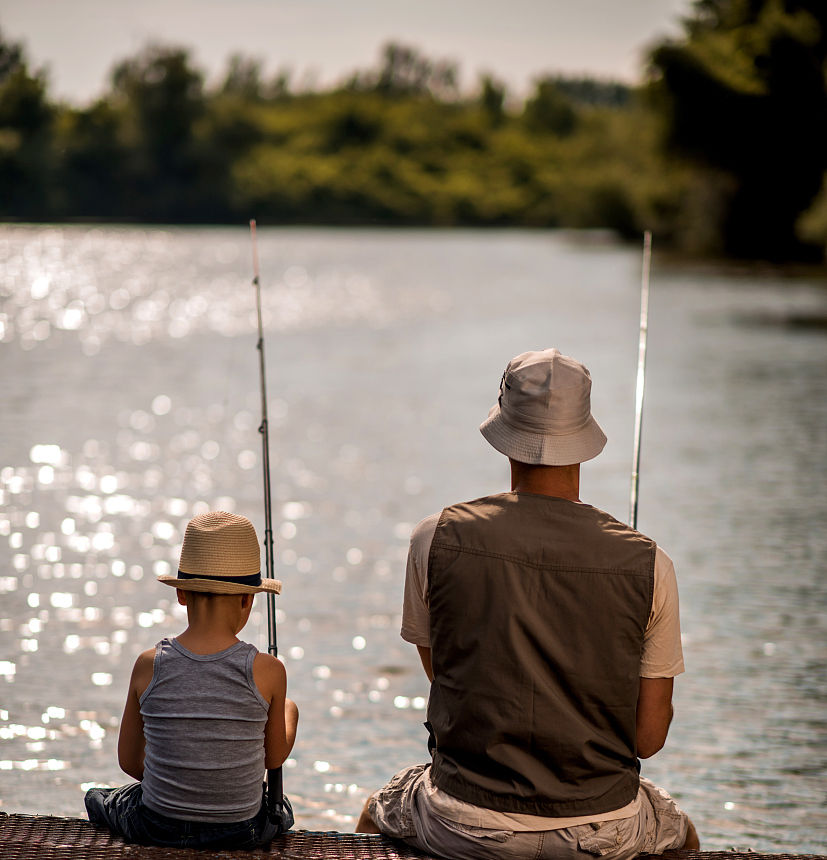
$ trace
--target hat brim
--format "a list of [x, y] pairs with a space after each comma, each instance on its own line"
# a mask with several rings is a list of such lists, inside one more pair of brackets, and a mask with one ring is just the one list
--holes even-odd
[[497, 450], [513, 460], [532, 465], [570, 465], [587, 461], [597, 456], [605, 446], [607, 438], [595, 419], [590, 415], [585, 425], [572, 433], [556, 435], [530, 432], [512, 427], [504, 420], [499, 404], [495, 404], [491, 409], [487, 418], [480, 426], [480, 431], [485, 439]]
[[263, 592], [281, 594], [282, 582], [271, 578], [263, 577], [259, 586], [245, 585], [230, 581], [224, 581], [217, 579], [204, 579], [196, 578], [180, 579], [173, 576], [158, 576], [158, 581], [162, 583], [182, 590], [208, 593], [227, 594], [255, 594]]

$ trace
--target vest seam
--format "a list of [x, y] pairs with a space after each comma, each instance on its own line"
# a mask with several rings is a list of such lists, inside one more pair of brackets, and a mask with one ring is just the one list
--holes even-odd
[[[618, 567], [589, 567], [574, 565], [565, 565], [554, 563], [538, 563], [522, 558], [507, 554], [461, 546], [434, 540], [431, 545], [431, 551], [435, 548], [454, 551], [460, 553], [489, 558], [494, 558], [509, 561], [538, 570], [551, 570], [561, 572], [576, 572], [606, 574], [624, 574], [639, 577], [651, 577], [648, 569], [644, 571]], [[430, 567], [430, 553], [429, 555], [429, 569]]]

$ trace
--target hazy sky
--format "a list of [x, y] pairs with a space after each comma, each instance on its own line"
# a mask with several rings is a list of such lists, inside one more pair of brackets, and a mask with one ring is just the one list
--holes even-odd
[[295, 81], [309, 75], [320, 85], [342, 80], [350, 71], [375, 66], [382, 45], [391, 39], [415, 46], [429, 57], [452, 59], [460, 64], [462, 87], [471, 88], [482, 70], [495, 74], [518, 94], [526, 92], [535, 76], [544, 72], [584, 73], [633, 81], [640, 78], [644, 50], [655, 39], [680, 32], [680, 17], [690, 9], [691, 0], [73, 0], [0, 0], [0, 26], [6, 39], [24, 41], [31, 64], [49, 68], [51, 95], [77, 102], [86, 102], [104, 90], [112, 65], [153, 41], [189, 47], [196, 63], [212, 80], [220, 75], [233, 51], [262, 59], [267, 74], [290, 66]]

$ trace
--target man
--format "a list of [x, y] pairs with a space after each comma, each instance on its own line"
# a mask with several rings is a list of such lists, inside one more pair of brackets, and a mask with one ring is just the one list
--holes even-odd
[[694, 826], [666, 792], [639, 776], [639, 759], [654, 755], [664, 744], [672, 716], [673, 677], [683, 671], [676, 582], [671, 560], [653, 541], [579, 499], [580, 464], [600, 454], [607, 440], [590, 411], [591, 377], [584, 365], [554, 349], [520, 354], [509, 363], [501, 381], [499, 398], [480, 428], [484, 437], [511, 461], [511, 492], [452, 506], [419, 524], [412, 535], [406, 578], [402, 636], [417, 647], [431, 687], [428, 709], [430, 764], [406, 768], [367, 801], [356, 830], [382, 832], [434, 854], [453, 858], [558, 857], [597, 855], [616, 860], [682, 847], [699, 848]]

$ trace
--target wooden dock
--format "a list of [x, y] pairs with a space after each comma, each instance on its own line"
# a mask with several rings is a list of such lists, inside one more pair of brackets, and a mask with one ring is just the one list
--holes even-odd
[[[266, 850], [250, 851], [211, 851], [141, 846], [128, 843], [84, 819], [0, 813], [0, 859], [5, 860], [137, 860], [259, 860], [265, 857], [283, 860], [439, 860], [429, 855], [420, 853], [402, 844], [381, 836], [334, 832], [292, 831], [277, 838]], [[665, 860], [806, 860], [827, 860], [827, 856], [795, 853], [772, 854], [724, 852], [671, 851], [662, 855]]]

